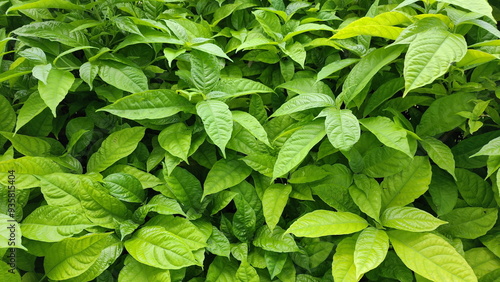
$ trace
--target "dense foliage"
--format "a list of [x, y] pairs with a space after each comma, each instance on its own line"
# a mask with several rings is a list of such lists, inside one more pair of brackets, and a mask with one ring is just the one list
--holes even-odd
[[500, 226], [497, 219], [500, 200], [500, 97], [499, 38], [494, 11], [486, 0], [300, 0], [140, 0], [24, 0], [0, 1], [0, 191], [0, 223], [1, 281], [272, 281], [496, 281], [500, 275]]

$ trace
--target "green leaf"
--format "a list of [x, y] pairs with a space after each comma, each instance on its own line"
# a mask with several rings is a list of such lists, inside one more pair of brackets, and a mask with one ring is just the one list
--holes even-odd
[[166, 215], [173, 215], [177, 214], [186, 216], [186, 215], [177, 201], [173, 199], [166, 197], [162, 195], [155, 195], [148, 203], [144, 205], [139, 207], [134, 213], [133, 220], [137, 222], [143, 222], [145, 218], [149, 212], [155, 212], [159, 214]]
[[[312, 4], [305, 2], [292, 2], [285, 7], [287, 8], [280, 9], [285, 11], [287, 16], [288, 16], [287, 19], [288, 20], [297, 12], [301, 9], [305, 8], [310, 6]], [[272, 2], [276, 2], [280, 3], [277, 1], [269, 1], [273, 6], [277, 8], [282, 6], [279, 4], [274, 3]]]
[[98, 234], [90, 234], [76, 238], [68, 238], [51, 246], [45, 257], [44, 266], [47, 277], [54, 280], [63, 280], [75, 277], [87, 271], [97, 260], [103, 250], [120, 241], [111, 233], [100, 233]]
[[277, 275], [280, 280], [283, 281], [296, 281], [296, 272], [297, 272], [294, 264], [289, 256], [286, 260], [282, 270], [280, 274]]
[[185, 169], [180, 167], [176, 167], [169, 176], [165, 176], [165, 181], [169, 190], [177, 199], [183, 205], [188, 209], [192, 208], [197, 210], [201, 207], [202, 191], [202, 187], [200, 182], [195, 176]]
[[24, 10], [29, 9], [43, 9], [54, 8], [58, 9], [77, 10], [82, 10], [85, 8], [80, 5], [76, 5], [68, 1], [62, 0], [40, 0], [36, 1], [29, 1], [28, 3], [24, 2], [14, 5], [7, 10], [7, 12], [12, 11]]
[[16, 151], [26, 156], [38, 156], [42, 157], [50, 154], [51, 146], [50, 144], [41, 138], [24, 135], [11, 133], [9, 132], [0, 131], [0, 135], [4, 137], [9, 140]]
[[32, 71], [30, 70], [19, 70], [13, 69], [15, 70], [11, 70], [3, 72], [0, 75], [0, 82], [2, 82], [28, 74], [32, 73]]
[[77, 175], [66, 173], [53, 173], [47, 175], [41, 176], [40, 187], [45, 199], [49, 205], [69, 208], [73, 210], [81, 211], [82, 209], [80, 199], [81, 195], [85, 193], [87, 186], [93, 185], [93, 180], [89, 177], [81, 175]]
[[280, 253], [297, 252], [299, 249], [293, 237], [289, 234], [285, 234], [285, 230], [278, 226], [272, 230], [267, 226], [263, 226], [258, 229], [256, 233], [253, 241], [253, 245], [261, 248], [267, 251]]
[[261, 124], [265, 123], [268, 117], [268, 115], [263, 101], [261, 96], [259, 95], [252, 95], [250, 99], [249, 108], [249, 113], [257, 119]]
[[[496, 27], [496, 26], [490, 23], [480, 19], [475, 18], [477, 19], [472, 19], [464, 22], [464, 24], [472, 24], [477, 26], [483, 29], [493, 35], [497, 38], [500, 37], [500, 32]], [[497, 58], [499, 57], [494, 56]]]
[[347, 59], [339, 60], [331, 63], [325, 66], [318, 72], [317, 77], [317, 81], [323, 80], [324, 79], [332, 74], [345, 68], [359, 61], [359, 59], [349, 58]]
[[234, 186], [240, 183], [248, 177], [251, 173], [252, 169], [243, 162], [239, 160], [231, 160], [221, 159], [215, 163], [210, 171], [209, 171], [203, 186], [204, 186], [203, 198], [208, 195], [210, 195], [221, 191]]
[[297, 41], [292, 44], [288, 44], [285, 48], [282, 48], [282, 51], [287, 55], [294, 61], [299, 64], [303, 69], [304, 67], [306, 56], [306, 52], [304, 48], [303, 44]]
[[267, 188], [264, 192], [262, 200], [263, 211], [266, 222], [270, 229], [273, 230], [276, 226], [281, 216], [288, 201], [288, 197], [292, 190], [292, 185], [274, 184]]
[[325, 210], [316, 210], [302, 216], [289, 227], [286, 231], [286, 233], [291, 233], [299, 237], [318, 237], [332, 235], [350, 234], [361, 230], [368, 226], [368, 223], [362, 218], [355, 214], [347, 212], [337, 212]]
[[[286, 82], [277, 86], [277, 88], [283, 88], [289, 91], [292, 91], [298, 94], [315, 94], [319, 93], [321, 94], [325, 94], [333, 98], [334, 96], [331, 88], [325, 83], [321, 81], [317, 81], [312, 78], [304, 78], [300, 77]], [[327, 101], [330, 102], [330, 100]]]
[[451, 33], [445, 30], [437, 29], [433, 29], [418, 34], [414, 40], [410, 44], [405, 57], [404, 67], [405, 89], [404, 96], [410, 91], [430, 83], [447, 72], [449, 67], [452, 63], [460, 61], [465, 55], [467, 51], [467, 44], [463, 36]]
[[381, 184], [382, 192], [382, 206], [386, 208], [394, 206], [404, 206], [412, 202], [417, 198], [426, 192], [431, 181], [432, 172], [431, 171], [431, 167], [427, 157], [415, 156], [412, 162], [398, 174], [386, 177]]
[[288, 180], [288, 183], [297, 184], [308, 183], [318, 181], [316, 180], [321, 180], [328, 176], [329, 174], [331, 174], [321, 167], [314, 165], [307, 165], [300, 168], [293, 172], [291, 176]]
[[475, 105], [470, 101], [476, 98], [475, 94], [460, 92], [440, 98], [433, 102], [429, 108], [423, 114], [419, 124], [416, 129], [416, 133], [420, 136], [426, 136], [424, 135], [433, 136], [448, 131], [452, 130], [466, 121], [467, 119], [457, 114], [460, 112], [471, 112]]
[[372, 18], [370, 17], [366, 17], [356, 20], [339, 30], [336, 34], [331, 37], [334, 39], [344, 39], [360, 35], [365, 35], [382, 37], [395, 40], [404, 28], [394, 26], [410, 22], [410, 19], [402, 13], [395, 11], [393, 12], [386, 12], [378, 15]]
[[486, 155], [491, 156], [500, 155], [500, 137], [496, 137], [498, 138], [493, 139], [490, 141], [479, 150], [480, 151], [471, 156], [472, 157]]
[[[216, 9], [214, 13], [213, 18], [212, 26], [216, 26], [220, 21], [229, 16], [233, 13], [240, 7], [242, 6], [242, 3], [235, 3], [223, 5], [221, 7], [221, 3], [225, 1], [218, 1], [219, 3], [220, 8]], [[249, 7], [253, 6], [251, 3]]]
[[207, 241], [207, 245], [206, 250], [217, 256], [221, 256], [228, 257], [229, 259], [230, 251], [230, 243], [227, 237], [218, 229], [214, 226], [212, 226], [212, 233], [208, 240]]
[[161, 147], [172, 155], [181, 159], [188, 163], [188, 154], [191, 146], [192, 130], [186, 126], [184, 122], [180, 122], [169, 126], [161, 131], [158, 137], [158, 141]]
[[443, 143], [439, 140], [429, 136], [427, 136], [422, 138], [421, 142], [422, 146], [427, 152], [430, 158], [441, 168], [449, 173], [455, 178], [455, 160], [450, 148]]
[[45, 21], [41, 22], [35, 22], [22, 26], [12, 32], [20, 36], [33, 37], [37, 37], [57, 42], [73, 47], [88, 46], [89, 44], [86, 35], [81, 31], [73, 31], [74, 27], [70, 24], [59, 21]]
[[282, 37], [281, 32], [281, 26], [279, 18], [274, 14], [264, 10], [257, 10], [252, 12], [254, 15], [256, 19], [264, 31], [264, 32], [272, 38], [276, 40]]
[[267, 133], [265, 130], [256, 118], [250, 114], [246, 112], [240, 111], [231, 111], [233, 120], [239, 124], [247, 130], [258, 140], [271, 147], [268, 138]]
[[[205, 233], [203, 229], [186, 218], [182, 217], [178, 217], [170, 215], [159, 215], [150, 219], [146, 224], [146, 226], [158, 226], [169, 232], [174, 235], [183, 240], [192, 251], [200, 250], [207, 246], [206, 242], [210, 236], [212, 228], [210, 224], [208, 224], [208, 233]], [[203, 222], [199, 225], [204, 227], [206, 226], [200, 225], [204, 223]]]
[[457, 61], [457, 66], [464, 69], [469, 69], [488, 62], [489, 62], [499, 58], [498, 57], [489, 53], [473, 49], [468, 49], [466, 54], [458, 63]]
[[266, 93], [273, 93], [274, 91], [270, 88], [263, 84], [253, 80], [244, 78], [235, 78], [228, 77], [224, 78], [221, 78], [219, 82], [215, 87], [213, 92], [207, 94], [207, 97], [211, 99], [216, 99], [223, 98], [221, 99], [233, 98], [237, 97], [251, 94]]
[[498, 210], [494, 208], [468, 207], [463, 208], [458, 208], [440, 217], [450, 223], [440, 227], [438, 230], [444, 234], [450, 235], [455, 237], [467, 239], [475, 239], [486, 234], [496, 223], [498, 216]]
[[[3, 281], [22, 282], [21, 277], [19, 273], [16, 268], [12, 268], [10, 265], [3, 261], [1, 262], [0, 263], [0, 279]], [[24, 277], [29, 277], [29, 273], [28, 275], [24, 275]]]
[[402, 127], [398, 125], [388, 118], [381, 116], [376, 117], [367, 118], [359, 120], [359, 121], [364, 127], [375, 135], [377, 139], [387, 146], [400, 151], [404, 153], [410, 157], [414, 157], [410, 150], [407, 137], [407, 131]]
[[331, 107], [335, 106], [335, 101], [329, 96], [325, 94], [317, 93], [312, 93], [308, 94], [304, 94], [298, 95], [292, 98], [279, 107], [271, 116], [272, 117], [287, 115], [297, 112], [315, 108]]
[[[18, 251], [15, 249], [20, 249], [27, 250], [22, 244], [22, 238], [24, 234], [22, 234], [22, 230], [19, 225], [17, 221], [12, 217], [6, 214], [2, 213], [0, 215], [0, 248], [6, 250], [10, 249], [12, 251]], [[11, 215], [15, 216], [14, 212], [10, 209], [5, 211]], [[1, 253], [4, 254], [4, 252]]]
[[[436, 235], [428, 233], [416, 233], [405, 231], [389, 231], [388, 234], [395, 251], [407, 267], [425, 278], [435, 281], [478, 281], [472, 269], [461, 255], [447, 241]], [[447, 264], [442, 264], [444, 260]]]
[[104, 273], [104, 271], [108, 269], [118, 258], [122, 253], [123, 249], [123, 245], [121, 241], [117, 240], [116, 239], [115, 243], [103, 249], [94, 264], [83, 273], [77, 276], [72, 278], [64, 281], [72, 282], [87, 281], [91, 281], [99, 276]]
[[164, 48], [163, 51], [164, 56], [165, 56], [168, 62], [169, 67], [171, 67], [173, 60], [175, 59], [186, 52], [186, 49], [178, 49]]
[[131, 256], [139, 262], [154, 267], [162, 269], [179, 269], [198, 264], [191, 249], [183, 239], [159, 226], [147, 226], [137, 230], [130, 239], [124, 242], [125, 247]]
[[[15, 131], [16, 132], [22, 127], [34, 118], [44, 110], [47, 106], [41, 97], [37, 90], [36, 92], [32, 93], [24, 103], [19, 112], [17, 117], [17, 121]], [[8, 117], [8, 115], [4, 114], [2, 119], [4, 124], [3, 128], [10, 129], [9, 125], [8, 125], [7, 121], [13, 117]], [[3, 111], [8, 111], [8, 107], [2, 107]]]
[[38, 85], [38, 89], [40, 96], [44, 101], [46, 105], [50, 108], [55, 118], [56, 114], [56, 109], [60, 102], [64, 99], [74, 82], [75, 78], [71, 72], [58, 69], [52, 68], [48, 74], [46, 83], [39, 81]]
[[376, 89], [374, 93], [370, 95], [369, 101], [365, 104], [364, 112], [363, 110], [363, 116], [367, 116], [369, 114], [378, 107], [384, 102], [398, 92], [404, 88], [404, 79], [400, 77], [388, 81], [384, 83]]
[[147, 30], [143, 29], [141, 32], [141, 35], [135, 34], [129, 34], [121, 43], [117, 45], [114, 49], [116, 51], [128, 46], [138, 44], [165, 43], [169, 44], [182, 45], [185, 43], [168, 33], [167, 29], [164, 25], [154, 24], [154, 27], [165, 31], [151, 30], [153, 29]]
[[269, 272], [272, 280], [275, 276], [279, 275], [282, 271], [288, 257], [288, 254], [280, 253], [269, 252], [265, 252], [265, 263]]
[[149, 266], [141, 263], [136, 260], [131, 256], [127, 256], [124, 262], [124, 266], [119, 273], [118, 281], [122, 282], [135, 280], [138, 281], [171, 281], [171, 276], [170, 271]]
[[145, 134], [145, 127], [134, 127], [120, 130], [109, 135], [102, 143], [98, 151], [90, 156], [87, 166], [87, 171], [92, 172], [99, 172], [104, 170], [109, 167], [117, 161], [131, 154], [136, 148], [138, 144]]
[[89, 86], [92, 91], [93, 88], [93, 82], [98, 73], [99, 67], [89, 62], [86, 62], [80, 66], [79, 72], [80, 76]]
[[201, 51], [208, 54], [224, 58], [230, 60], [228, 61], [232, 61], [220, 47], [212, 43], [202, 43], [204, 44], [190, 46], [193, 48], [191, 49], [193, 49]]
[[[324, 165], [323, 167], [329, 174], [329, 176], [320, 181], [313, 184], [311, 188], [316, 195], [327, 204], [339, 211], [351, 211], [357, 213], [358, 210], [355, 204], [352, 200], [349, 194], [349, 187], [352, 183], [352, 171], [344, 165], [337, 163], [332, 166], [328, 165]], [[335, 194], [331, 192], [335, 190]]]
[[429, 192], [431, 196], [435, 209], [437, 215], [440, 216], [449, 212], [454, 208], [457, 202], [458, 198], [458, 193], [457, 186], [454, 179], [448, 174], [434, 165], [432, 168], [432, 177], [431, 182], [429, 186]]
[[247, 260], [248, 258], [248, 254], [249, 248], [248, 243], [244, 242], [242, 243], [235, 243], [231, 245], [231, 253], [235, 259], [236, 258], [239, 261]]
[[481, 279], [491, 273], [498, 278], [498, 270], [500, 270], [500, 259], [494, 254], [486, 248], [482, 247], [477, 247], [479, 248], [474, 248], [470, 249], [465, 252], [465, 258], [474, 271], [476, 275], [481, 281], [485, 281]]
[[113, 19], [113, 23], [121, 30], [122, 30], [135, 34], [141, 35], [141, 31], [139, 29], [137, 25], [135, 25], [132, 19], [127, 17], [117, 17]]
[[439, 0], [439, 2], [442, 2], [451, 4], [471, 11], [488, 17], [493, 20], [496, 21], [492, 14], [492, 8], [489, 3], [485, 0], [479, 0], [472, 3], [470, 1], [464, 0]]
[[232, 230], [234, 235], [242, 242], [247, 242], [253, 237], [256, 227], [256, 213], [252, 206], [242, 197], [235, 197], [234, 201], [236, 206], [237, 211], [234, 214], [232, 225]]
[[231, 245], [231, 253], [234, 258], [239, 261], [247, 260], [248, 258], [248, 254], [249, 248], [248, 243], [244, 242], [242, 243], [235, 243]]
[[362, 172], [367, 175], [371, 177], [378, 178], [390, 176], [395, 174], [401, 171], [405, 167], [410, 164], [412, 160], [409, 156], [404, 153], [400, 151], [386, 146], [376, 147], [369, 150], [366, 153], [363, 157], [363, 168]]
[[6, 99], [3, 95], [0, 95], [0, 128], [5, 131], [11, 131], [14, 127], [16, 123], [16, 114], [12, 106], [10, 101]]
[[295, 167], [300, 164], [314, 146], [321, 141], [326, 134], [323, 122], [319, 120], [319, 121], [312, 122], [305, 125], [293, 133], [284, 144], [278, 154], [278, 157], [274, 167], [273, 178], [277, 178], [283, 176]]
[[36, 187], [40, 187], [40, 181], [35, 176], [40, 176], [57, 172], [62, 172], [61, 167], [55, 162], [48, 158], [40, 157], [20, 157], [22, 158], [8, 160], [0, 162], [0, 183], [6, 186], [9, 186], [8, 179], [8, 171], [11, 170], [15, 171], [16, 175], [16, 183], [17, 189], [21, 188], [24, 189]]
[[232, 282], [236, 276], [236, 273], [238, 269], [238, 265], [236, 264], [235, 260], [230, 260], [224, 257], [216, 256], [210, 265], [207, 272], [206, 281], [209, 282], [219, 282], [217, 281], [226, 282]]
[[488, 172], [487, 177], [491, 177], [500, 167], [500, 155], [496, 155], [494, 156], [490, 156], [488, 157], [487, 166]]
[[121, 117], [134, 120], [149, 119], [159, 119], [169, 117], [181, 111], [189, 113], [194, 113], [194, 106], [185, 98], [168, 89], [157, 89], [133, 94], [124, 97], [116, 101], [112, 104], [97, 110], [98, 111], [105, 111], [118, 116]]
[[104, 175], [108, 175], [114, 173], [124, 173], [132, 175], [140, 181], [144, 189], [153, 187], [163, 183], [160, 179], [153, 175], [149, 173], [143, 171], [131, 166], [125, 165], [115, 165], [105, 171]]
[[37, 65], [33, 67], [32, 72], [33, 76], [39, 80], [41, 82], [43, 82], [43, 84], [47, 84], [48, 75], [52, 69], [52, 64], [44, 64], [42, 65]]
[[379, 266], [384, 260], [387, 254], [389, 247], [389, 238], [386, 232], [372, 227], [368, 227], [362, 231], [356, 241], [354, 253], [354, 263], [356, 270], [356, 277], [361, 277], [365, 273]]
[[214, 195], [213, 204], [213, 206], [211, 211], [211, 215], [213, 215], [220, 211], [228, 205], [235, 197], [238, 193], [226, 190], [221, 192]]
[[61, 207], [45, 205], [36, 209], [23, 220], [21, 227], [23, 236], [33, 240], [45, 242], [57, 242], [77, 234], [94, 225], [84, 216], [84, 215], [73, 210]]
[[354, 176], [354, 185], [349, 187], [349, 193], [356, 204], [361, 210], [369, 216], [378, 221], [379, 221], [379, 217], [381, 208], [381, 197], [382, 191], [377, 181], [374, 179], [361, 174]]
[[402, 46], [393, 46], [395, 47], [381, 48], [377, 49], [362, 58], [349, 73], [343, 85], [342, 92], [336, 99], [342, 101], [346, 104], [353, 100], [365, 87], [380, 69], [394, 60], [401, 54], [404, 49]]
[[94, 182], [89, 185], [81, 185], [86, 189], [84, 193], [80, 192], [78, 196], [79, 196], [85, 215], [94, 223], [106, 228], [113, 229], [118, 228], [120, 224], [132, 216], [132, 214], [122, 202], [116, 198], [110, 195], [108, 191], [100, 185]]
[[478, 175], [469, 170], [463, 169], [457, 169], [456, 172], [457, 181], [456, 181], [459, 193], [468, 205], [471, 206], [490, 208], [496, 207], [493, 191], [490, 184]]
[[129, 92], [134, 93], [139, 92], [143, 92], [148, 90], [148, 80], [143, 71], [135, 67], [112, 61], [100, 61], [98, 73], [102, 80], [107, 83], [119, 89]]
[[334, 32], [334, 29], [327, 25], [322, 24], [308, 23], [304, 23], [306, 24], [302, 24], [297, 27], [291, 32], [287, 33], [285, 37], [284, 36], [283, 41], [287, 41], [297, 35], [308, 32], [312, 31], [321, 30], [330, 31]]
[[271, 177], [272, 177], [273, 169], [274, 165], [276, 161], [276, 157], [267, 154], [253, 153], [255, 154], [250, 154], [240, 159], [241, 160], [245, 162], [246, 164], [254, 170], [266, 176]]
[[136, 203], [140, 203], [144, 201], [145, 197], [145, 191], [144, 191], [140, 181], [132, 175], [123, 173], [116, 173], [106, 176], [103, 180], [103, 186], [109, 191], [111, 195], [117, 198], [122, 201]]
[[354, 116], [350, 110], [345, 109], [341, 110], [331, 107], [323, 110], [320, 114], [320, 116], [326, 116], [325, 125], [326, 132], [329, 140], [334, 147], [342, 151], [346, 151], [350, 150], [355, 143], [359, 140], [361, 132], [360, 131], [360, 127], [358, 119]]
[[335, 281], [358, 281], [356, 266], [354, 260], [354, 255], [356, 242], [356, 238], [352, 237], [346, 237], [338, 244], [335, 252], [333, 257], [332, 268], [332, 274]]
[[43, 50], [37, 47], [32, 47], [18, 52], [19, 55], [26, 58], [34, 63], [38, 65], [40, 64], [44, 65], [47, 64], [47, 60], [46, 55]]
[[236, 273], [236, 281], [241, 282], [259, 282], [260, 280], [256, 270], [245, 260], [243, 261], [242, 261]]
[[225, 148], [230, 139], [233, 130], [233, 126], [232, 115], [227, 104], [223, 102], [215, 100], [206, 100], [196, 104], [196, 110], [203, 122], [205, 130], [210, 138], [214, 143], [218, 147], [219, 147], [224, 157], [225, 157]]
[[381, 222], [384, 226], [406, 231], [418, 232], [433, 231], [441, 225], [445, 224], [448, 222], [436, 218], [430, 214], [422, 210], [416, 208], [410, 207], [400, 207], [396, 206], [388, 208], [382, 213], [381, 218]]
[[[328, 259], [330, 259], [330, 255], [335, 245], [334, 243], [324, 241], [320, 241], [317, 239], [303, 239], [302, 243], [301, 254], [307, 254], [307, 258], [304, 257], [305, 261], [302, 263], [298, 262], [299, 266], [305, 265], [303, 267], [312, 269], [319, 266]], [[297, 258], [296, 254], [292, 254], [293, 257]]]
[[198, 89], [204, 93], [208, 93], [212, 89], [213, 89], [218, 82], [220, 77], [219, 61], [215, 56], [208, 54], [204, 52], [191, 52], [191, 72], [192, 80], [194, 84]]

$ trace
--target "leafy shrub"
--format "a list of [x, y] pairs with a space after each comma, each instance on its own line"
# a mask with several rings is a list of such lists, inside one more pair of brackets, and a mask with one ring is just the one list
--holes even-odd
[[498, 62], [500, 33], [487, 0], [407, 0], [311, 0], [307, 1], [261, 0], [151, 0], [135, 1], [37, 0], [2, 2], [0, 98], [0, 178], [2, 221], [0, 242], [2, 281], [141, 281], [428, 281], [496, 281], [500, 275], [500, 236], [498, 223], [500, 158], [499, 73]]

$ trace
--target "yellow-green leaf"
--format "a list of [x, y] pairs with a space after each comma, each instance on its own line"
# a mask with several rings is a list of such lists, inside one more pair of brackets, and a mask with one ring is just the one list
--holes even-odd
[[356, 238], [351, 237], [347, 237], [342, 240], [338, 245], [336, 249], [335, 253], [333, 257], [332, 268], [332, 272], [334, 281], [359, 281], [356, 271], [356, 266], [354, 260], [354, 255], [356, 242]]
[[356, 277], [360, 277], [365, 273], [375, 268], [381, 264], [386, 257], [389, 247], [389, 238], [385, 231], [377, 229], [373, 227], [368, 227], [360, 233], [356, 241], [354, 253], [354, 262], [356, 270]]
[[432, 231], [441, 225], [445, 224], [448, 222], [436, 218], [430, 214], [422, 210], [412, 207], [404, 207], [396, 206], [388, 208], [382, 213], [381, 218], [381, 222], [385, 227], [389, 227], [401, 230], [416, 232]]
[[365, 35], [382, 37], [395, 40], [404, 28], [394, 26], [407, 23], [411, 23], [410, 19], [402, 13], [395, 11], [393, 12], [388, 12], [378, 15], [373, 18], [369, 17], [364, 17], [354, 21], [341, 29], [331, 38], [336, 39], [344, 39], [360, 35]]
[[425, 278], [435, 281], [458, 281], [477, 282], [477, 278], [472, 269], [464, 258], [444, 239], [436, 235], [428, 233], [417, 233], [405, 231], [398, 231], [394, 230], [388, 232], [391, 243], [399, 257], [407, 267]]
[[87, 171], [92, 172], [99, 172], [104, 170], [109, 167], [117, 161], [131, 154], [136, 148], [138, 144], [145, 134], [145, 127], [134, 127], [120, 130], [109, 135], [102, 143], [97, 152], [90, 156], [87, 166]]
[[462, 35], [450, 33], [449, 31], [438, 29], [432, 29], [418, 34], [414, 40], [410, 43], [409, 48], [405, 56], [404, 67], [405, 89], [404, 96], [410, 91], [428, 84], [432, 82], [437, 78], [445, 74], [452, 63], [460, 61], [465, 55], [467, 51], [467, 43]]
[[281, 216], [288, 201], [288, 197], [292, 190], [292, 185], [273, 184], [265, 190], [262, 199], [263, 211], [266, 222], [271, 230], [276, 226]]
[[349, 212], [337, 212], [325, 210], [316, 210], [302, 216], [289, 227], [286, 231], [286, 233], [291, 233], [299, 237], [312, 237], [312, 238], [324, 236], [335, 235], [350, 234], [361, 230], [368, 226], [368, 223], [364, 219], [357, 215]]

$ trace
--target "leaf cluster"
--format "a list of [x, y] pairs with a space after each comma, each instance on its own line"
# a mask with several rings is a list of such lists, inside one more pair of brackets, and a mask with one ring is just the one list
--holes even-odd
[[297, 0], [141, 0], [35, 0], [2, 2], [0, 6], [0, 160], [0, 280], [5, 281], [496, 281], [500, 275], [500, 229], [498, 218], [500, 202], [500, 66], [500, 35], [496, 20], [498, 9], [484, 0]]

